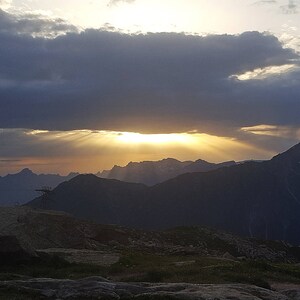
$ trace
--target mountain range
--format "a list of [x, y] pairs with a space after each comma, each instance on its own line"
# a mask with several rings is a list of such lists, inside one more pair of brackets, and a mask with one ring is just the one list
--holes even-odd
[[270, 161], [256, 162], [248, 162], [207, 172], [190, 173], [184, 174], [151, 187], [140, 184], [127, 183], [116, 180], [104, 179], [91, 175], [80, 175], [67, 182], [60, 184], [49, 196], [37, 198], [28, 204], [31, 206], [66, 211], [78, 217], [89, 219], [102, 223], [112, 223], [139, 228], [154, 229], [160, 229], [178, 226], [202, 225], [226, 230], [240, 235], [256, 237], [266, 239], [282, 240], [299, 245], [300, 241], [300, 143], [287, 151], [274, 157]]
[[11, 206], [16, 205], [23, 204], [33, 199], [37, 194], [36, 189], [40, 189], [45, 186], [52, 188], [56, 187], [57, 185], [78, 175], [78, 173], [71, 173], [67, 176], [63, 176], [56, 174], [43, 174], [37, 175], [27, 168], [15, 174], [9, 174], [3, 177], [0, 177], [0, 206]]
[[[236, 163], [234, 162], [227, 162], [216, 164], [207, 162], [200, 159], [194, 162], [191, 161], [181, 162], [175, 159], [169, 158], [159, 161], [131, 162], [125, 167], [114, 166], [111, 170], [106, 170], [95, 174], [99, 177], [113, 179], [117, 179], [128, 182], [141, 183], [152, 185], [172, 178], [184, 173], [191, 172], [209, 171], [224, 166], [229, 166]], [[0, 176], [0, 206], [13, 206], [23, 204], [30, 201], [37, 196], [36, 190], [45, 187], [55, 188], [59, 184], [76, 176], [80, 173], [71, 173], [65, 177], [58, 174], [36, 174], [29, 169], [26, 168], [15, 174], [9, 174], [3, 177]]]
[[116, 165], [110, 170], [105, 170], [96, 174], [98, 177], [110, 179], [117, 179], [122, 181], [139, 183], [143, 183], [150, 186], [154, 185], [175, 177], [181, 174], [193, 172], [205, 172], [217, 169], [222, 167], [235, 165], [237, 163], [233, 161], [224, 162], [220, 163], [211, 163], [200, 159], [196, 161], [186, 161], [182, 162], [178, 160], [172, 158], [169, 158], [158, 161], [151, 161], [135, 162], [131, 162], [124, 167], [116, 166]]

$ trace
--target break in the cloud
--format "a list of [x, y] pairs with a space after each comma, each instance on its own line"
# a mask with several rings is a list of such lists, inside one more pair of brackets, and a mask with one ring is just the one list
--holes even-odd
[[[26, 166], [38, 172], [56, 172], [67, 173], [71, 171], [88, 172], [97, 172], [104, 168], [111, 168], [114, 164], [125, 165], [130, 161], [155, 160], [166, 158], [171, 156], [182, 160], [191, 159], [195, 160], [200, 157], [211, 161], [222, 161], [235, 159], [262, 158], [269, 158], [275, 151], [267, 151], [243, 142], [224, 137], [219, 137], [196, 132], [161, 135], [142, 135], [138, 133], [86, 130], [62, 131], [47, 131], [23, 129], [3, 129], [0, 133], [0, 140], [5, 140], [5, 144], [0, 147], [0, 175], [5, 173], [9, 170], [17, 171]], [[10, 159], [1, 159], [1, 157], [10, 157]]]
[[241, 128], [242, 131], [248, 132], [252, 133], [256, 135], [268, 136], [281, 137], [283, 136], [295, 139], [296, 140], [300, 140], [300, 128], [287, 127], [283, 126], [267, 125], [258, 125], [254, 126]]
[[11, 163], [19, 162], [22, 160], [16, 159], [2, 159], [1, 158], [0, 163], [10, 164]]

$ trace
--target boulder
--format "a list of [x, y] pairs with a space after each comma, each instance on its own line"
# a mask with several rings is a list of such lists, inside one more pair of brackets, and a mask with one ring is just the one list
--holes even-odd
[[195, 299], [209, 300], [213, 299], [218, 300], [238, 299], [243, 300], [283, 300], [300, 299], [295, 297], [295, 291], [292, 292], [292, 299], [286, 290], [284, 294], [250, 285], [236, 284], [197, 284], [175, 283], [156, 284], [150, 283], [121, 283], [109, 282], [101, 277], [92, 277], [79, 280], [45, 279], [38, 278], [26, 280], [4, 281], [0, 282], [0, 290], [9, 289], [11, 292], [15, 290], [15, 295], [22, 295], [22, 293], [31, 293], [35, 295], [39, 295], [39, 299], [67, 299], [72, 300], [81, 299], [128, 299], [143, 300], [147, 299], [151, 300], [160, 299], [174, 299], [197, 300]]

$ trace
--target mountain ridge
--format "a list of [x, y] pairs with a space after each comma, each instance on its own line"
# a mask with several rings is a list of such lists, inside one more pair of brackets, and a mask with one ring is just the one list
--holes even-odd
[[157, 161], [129, 162], [126, 166], [122, 167], [116, 165], [110, 170], [105, 170], [96, 174], [99, 177], [110, 179], [117, 179], [128, 182], [144, 183], [145, 184], [151, 186], [162, 182], [175, 177], [181, 174], [192, 172], [205, 172], [223, 167], [234, 165], [237, 163], [234, 161], [230, 161], [219, 163], [211, 163], [201, 159], [194, 161], [180, 161], [176, 159], [172, 158], [168, 158]]
[[[87, 193], [80, 187], [83, 183], [85, 177], [77, 177], [72, 180], [77, 180], [76, 188], [71, 187], [70, 182], [64, 184], [69, 187], [67, 195], [55, 189], [53, 196], [54, 204], [49, 203], [49, 209], [64, 210], [80, 217], [89, 218], [100, 223], [107, 222], [138, 228], [155, 229], [161, 229], [179, 226], [190, 226], [194, 225], [207, 226], [232, 232], [239, 235], [256, 237], [264, 239], [284, 240], [291, 243], [299, 245], [300, 241], [299, 229], [300, 225], [300, 163], [300, 143], [268, 161], [260, 162], [249, 162], [206, 172], [187, 173], [150, 187], [141, 186], [134, 189], [128, 187], [129, 183], [114, 181], [114, 189], [116, 186], [118, 192], [110, 193], [112, 184], [104, 179], [93, 178], [93, 183], [90, 188], [94, 193]], [[72, 203], [72, 199], [76, 199], [81, 206], [79, 211], [63, 203]], [[42, 199], [36, 199], [28, 205], [39, 207]], [[104, 209], [110, 213], [106, 217], [103, 213]], [[95, 206], [97, 211], [102, 212], [95, 215]]]
[[60, 183], [70, 179], [78, 175], [80, 173], [71, 173], [65, 176], [62, 176], [58, 174], [36, 174], [28, 168], [23, 168], [20, 172], [13, 174], [7, 174], [6, 176], [0, 177], [0, 205], [5, 206], [10, 206], [23, 204], [31, 200], [35, 197], [37, 193], [35, 190], [41, 188], [45, 186], [49, 187], [54, 188]]

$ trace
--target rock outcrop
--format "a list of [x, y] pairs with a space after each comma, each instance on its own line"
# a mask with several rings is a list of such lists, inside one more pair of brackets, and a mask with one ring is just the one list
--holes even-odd
[[91, 299], [128, 299], [143, 300], [148, 299], [150, 300], [161, 299], [210, 300], [226, 300], [230, 299], [243, 300], [299, 300], [299, 293], [300, 289], [291, 291], [285, 291], [285, 295], [279, 292], [261, 288], [255, 286], [239, 284], [226, 284], [222, 285], [212, 284], [199, 285], [197, 284], [175, 283], [160, 284], [144, 283], [118, 283], [110, 282], [100, 277], [92, 277], [79, 280], [37, 279], [6, 281], [0, 283], [0, 290], [7, 289], [11, 291], [15, 291], [21, 295], [26, 292], [26, 294], [31, 293], [39, 297], [39, 299]]
[[164, 231], [145, 231], [126, 228], [113, 225], [102, 225], [75, 218], [65, 213], [61, 212], [38, 210], [27, 207], [6, 208], [0, 208], [0, 236], [15, 236], [22, 247], [28, 249], [34, 249], [51, 254], [56, 254], [72, 262], [82, 262], [97, 261], [100, 266], [104, 261], [113, 263], [117, 261], [120, 250], [128, 249], [166, 255], [194, 255], [230, 258], [264, 259], [269, 261], [284, 262], [300, 262], [300, 249], [278, 241], [267, 241], [238, 237], [230, 233], [197, 227], [180, 227]]

